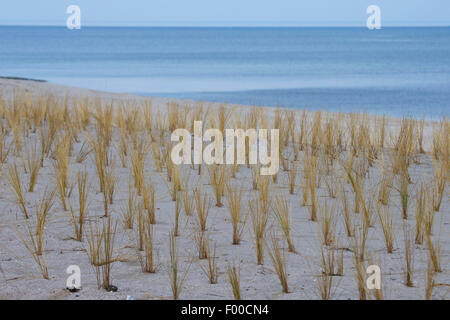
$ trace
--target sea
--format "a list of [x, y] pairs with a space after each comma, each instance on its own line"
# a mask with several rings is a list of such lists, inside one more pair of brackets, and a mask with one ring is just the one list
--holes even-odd
[[0, 76], [40, 79], [60, 84], [114, 92], [124, 92], [144, 95], [261, 106], [278, 106], [284, 108], [381, 114], [402, 117], [437, 119], [450, 116], [450, 27], [388, 27], [377, 30], [354, 27], [83, 27], [79, 30], [70, 30], [65, 27], [0, 26]]

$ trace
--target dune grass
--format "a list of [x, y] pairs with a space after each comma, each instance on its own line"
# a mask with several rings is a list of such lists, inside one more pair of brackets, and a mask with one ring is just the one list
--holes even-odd
[[[122, 281], [141, 281], [144, 273], [158, 281], [160, 264], [167, 267], [172, 298], [177, 299], [186, 291], [186, 298], [192, 297], [192, 287], [183, 287], [191, 259], [195, 259], [208, 281], [194, 284], [202, 298], [207, 282], [221, 292], [226, 285], [231, 286], [234, 298], [250, 297], [267, 298], [279, 293], [265, 289], [280, 285], [284, 293], [299, 293], [299, 286], [293, 281], [311, 261], [319, 261], [321, 272], [305, 280], [305, 286], [315, 286], [320, 299], [342, 298], [385, 299], [383, 290], [371, 291], [366, 288], [366, 267], [374, 263], [372, 255], [380, 255], [384, 268], [393, 268], [392, 273], [404, 275], [404, 286], [390, 293], [393, 298], [404, 297], [409, 287], [420, 287], [426, 299], [437, 296], [444, 284], [438, 283], [447, 270], [446, 206], [448, 206], [449, 129], [447, 117], [435, 122], [407, 118], [399, 119], [355, 113], [350, 114], [273, 109], [232, 107], [222, 104], [171, 101], [152, 104], [154, 100], [129, 98], [104, 100], [97, 97], [62, 97], [51, 94], [39, 96], [33, 92], [13, 92], [11, 101], [0, 95], [0, 177], [7, 188], [3, 189], [1, 221], [19, 226], [19, 240], [38, 267], [42, 277], [53, 281], [48, 272], [56, 266], [56, 259], [68, 259], [84, 247], [100, 288], [112, 291], [112, 266], [118, 266]], [[194, 133], [195, 121], [202, 121], [202, 129], [278, 129], [280, 138], [280, 171], [270, 177], [261, 175], [262, 164], [249, 164], [250, 148], [246, 142], [244, 164], [197, 164], [175, 165], [171, 159], [171, 131], [184, 127]], [[256, 279], [271, 269], [278, 277], [253, 283], [255, 290], [241, 291], [241, 278], [246, 283], [250, 275]], [[148, 287], [148, 293], [154, 296], [167, 295], [159, 285]], [[319, 238], [320, 250], [309, 250], [315, 230]], [[142, 270], [128, 279], [125, 274], [133, 263]], [[238, 264], [230, 265], [237, 249], [241, 257]], [[386, 289], [395, 281], [385, 277]], [[416, 259], [415, 249], [427, 259]], [[219, 273], [219, 262], [229, 266]], [[58, 249], [62, 238], [65, 242], [61, 254]], [[221, 282], [222, 273], [229, 277]], [[426, 275], [422, 282], [419, 273]], [[274, 237], [274, 229], [281, 238]], [[80, 259], [81, 266], [88, 262]]]

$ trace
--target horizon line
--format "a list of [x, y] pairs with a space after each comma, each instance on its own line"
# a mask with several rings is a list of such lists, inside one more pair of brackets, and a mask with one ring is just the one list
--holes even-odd
[[[147, 28], [202, 28], [276, 28], [312, 28], [316, 27], [327, 28], [366, 28], [366, 25], [354, 24], [291, 24], [293, 25], [287, 24], [232, 24], [151, 24], [147, 25], [141, 24], [122, 24], [118, 25], [110, 24], [82, 24], [81, 28], [86, 27], [97, 27], [126, 28], [134, 28], [138, 27]], [[381, 26], [384, 28], [404, 27], [408, 28], [419, 27], [450, 27], [450, 22], [446, 24], [397, 24], [387, 23]], [[66, 28], [65, 24], [52, 24], [0, 24], [0, 27], [59, 27]]]

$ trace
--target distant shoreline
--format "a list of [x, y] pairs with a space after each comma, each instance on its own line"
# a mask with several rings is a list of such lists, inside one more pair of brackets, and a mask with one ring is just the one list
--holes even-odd
[[[55, 95], [62, 96], [78, 97], [80, 95], [121, 101], [133, 99], [138, 100], [147, 100], [163, 109], [166, 107], [168, 102], [176, 102], [180, 104], [195, 104], [199, 103], [217, 107], [224, 105], [233, 108], [248, 108], [256, 105], [239, 103], [235, 103], [224, 101], [216, 101], [205, 99], [195, 99], [166, 96], [158, 96], [148, 95], [144, 93], [122, 92], [113, 92], [60, 84], [45, 80], [22, 77], [14, 77], [0, 76], [0, 89], [4, 86], [3, 93], [12, 93], [15, 89], [24, 90], [35, 90], [38, 92], [50, 92]], [[304, 110], [310, 112], [323, 112], [335, 114], [366, 113], [363, 111], [332, 111], [325, 109], [320, 109], [316, 110], [308, 108], [299, 108], [279, 107], [270, 105], [258, 104], [258, 108], [263, 108], [267, 110], [273, 110], [278, 109], [299, 111]], [[402, 118], [415, 118], [410, 115], [404, 117], [382, 113], [369, 113], [368, 114], [375, 117], [386, 116], [390, 119], [400, 123]], [[440, 121], [447, 116], [437, 117], [417, 117], [416, 119], [425, 119], [427, 123], [435, 123]]]
[[27, 78], [21, 77], [14, 77], [4, 76], [0, 76], [0, 79], [13, 80], [31, 81], [36, 82], [47, 82], [46, 80], [38, 79]]

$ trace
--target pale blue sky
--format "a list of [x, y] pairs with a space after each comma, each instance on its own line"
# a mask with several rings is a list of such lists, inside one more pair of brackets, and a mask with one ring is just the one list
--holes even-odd
[[373, 3], [381, 7], [383, 26], [397, 25], [450, 25], [450, 0], [126, 0], [16, 0], [3, 0], [0, 6], [0, 25], [59, 25], [64, 26], [67, 17], [66, 10], [68, 5], [75, 4], [80, 6], [82, 15], [82, 26], [92, 25], [145, 26], [173, 25], [204, 26], [312, 26], [365, 26], [367, 17], [366, 8]]

